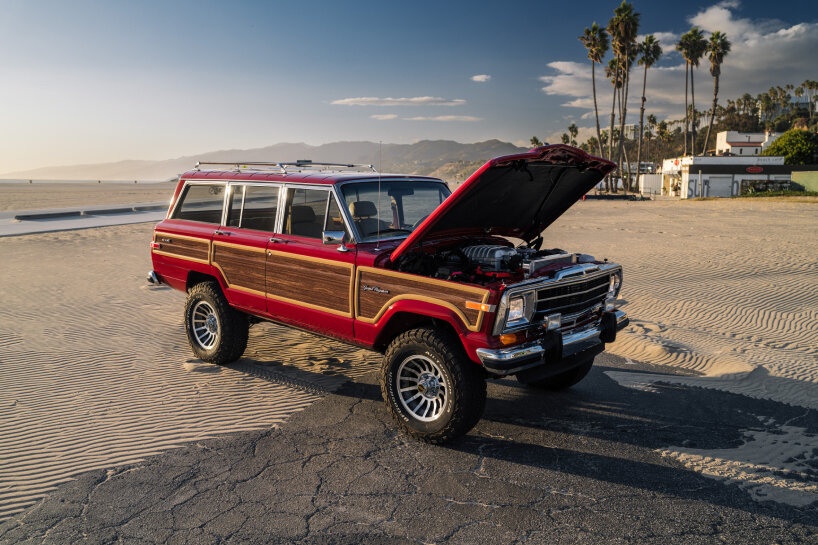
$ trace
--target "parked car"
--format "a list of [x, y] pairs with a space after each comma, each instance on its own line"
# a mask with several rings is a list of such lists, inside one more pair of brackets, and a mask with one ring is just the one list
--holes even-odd
[[622, 280], [621, 266], [578, 253], [543, 248], [542, 232], [616, 165], [565, 145], [543, 146], [526, 153], [491, 159], [452, 194], [445, 183], [436, 178], [376, 173], [369, 167], [320, 163], [203, 163], [181, 176], [166, 219], [156, 226], [151, 247], [153, 267], [148, 279], [186, 292], [185, 325], [190, 346], [197, 357], [216, 364], [227, 364], [243, 357], [250, 325], [265, 319], [382, 352], [381, 385], [383, 397], [398, 426], [415, 438], [437, 444], [468, 432], [481, 419], [486, 397], [485, 379], [514, 375], [522, 383], [555, 391], [575, 385], [591, 370], [594, 359], [628, 322], [627, 314], [616, 308]]

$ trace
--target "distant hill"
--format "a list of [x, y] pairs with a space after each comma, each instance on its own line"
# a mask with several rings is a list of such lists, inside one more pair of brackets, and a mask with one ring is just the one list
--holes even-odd
[[[379, 143], [365, 141], [352, 142], [337, 142], [314, 146], [301, 143], [282, 143], [260, 148], [244, 150], [221, 150], [172, 159], [154, 161], [144, 160], [129, 160], [107, 163], [48, 167], [0, 174], [1, 179], [97, 180], [166, 180], [190, 169], [199, 161], [239, 162], [244, 161], [294, 161], [300, 159], [310, 159], [317, 162], [345, 162], [373, 164], [377, 167], [379, 162]], [[383, 172], [428, 175], [443, 169], [438, 176], [451, 180], [464, 179], [485, 161], [496, 156], [518, 153], [526, 150], [509, 143], [495, 140], [466, 144], [445, 140], [425, 140], [412, 144], [383, 144], [381, 152]], [[465, 172], [472, 165], [477, 165], [469, 172]]]

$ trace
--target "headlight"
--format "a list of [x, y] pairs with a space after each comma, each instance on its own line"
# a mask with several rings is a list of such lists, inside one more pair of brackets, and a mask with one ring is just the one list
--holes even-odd
[[511, 297], [508, 304], [508, 312], [505, 327], [514, 327], [527, 324], [533, 318], [535, 304], [533, 290], [525, 293]]
[[525, 301], [523, 297], [518, 296], [510, 299], [508, 316], [507, 320], [509, 323], [523, 320], [525, 317]]
[[621, 274], [618, 272], [616, 272], [611, 275], [610, 279], [609, 290], [609, 295], [615, 297], [618, 295], [621, 285]]

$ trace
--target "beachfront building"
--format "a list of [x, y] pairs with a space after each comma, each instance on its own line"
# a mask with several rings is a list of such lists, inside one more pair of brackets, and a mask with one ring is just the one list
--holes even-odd
[[662, 168], [662, 193], [666, 195], [676, 195], [684, 199], [699, 197], [728, 197], [740, 195], [755, 191], [788, 189], [794, 167], [784, 164], [784, 157], [776, 156], [731, 156], [719, 157], [709, 156], [701, 157], [685, 156], [664, 160]]
[[752, 133], [744, 133], [736, 131], [723, 131], [716, 134], [716, 155], [723, 156], [727, 155], [740, 156], [755, 156], [759, 155], [780, 135], [774, 132]]

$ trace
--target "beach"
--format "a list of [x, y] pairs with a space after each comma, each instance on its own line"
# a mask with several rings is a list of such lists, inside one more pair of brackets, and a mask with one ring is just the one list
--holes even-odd
[[[85, 472], [129, 464], [149, 456], [225, 434], [281, 426], [288, 418], [344, 384], [378, 370], [380, 355], [271, 324], [254, 325], [245, 357], [234, 365], [219, 367], [196, 361], [187, 345], [182, 320], [184, 294], [149, 284], [151, 223], [0, 238], [0, 271], [5, 281], [0, 317], [0, 387], [5, 393], [0, 403], [0, 520], [24, 511], [59, 485]], [[625, 359], [666, 369], [666, 374], [605, 371], [613, 383], [638, 391], [659, 391], [667, 383], [714, 390], [811, 410], [818, 409], [818, 294], [818, 205], [759, 200], [580, 202], [546, 231], [544, 246], [591, 254], [623, 265], [625, 282], [620, 301], [632, 323], [607, 350]], [[818, 491], [814, 469], [815, 429], [765, 420], [778, 434], [748, 429], [747, 441], [733, 450], [737, 463], [726, 463], [731, 453], [669, 444], [654, 451], [706, 476], [743, 485], [748, 494], [792, 505], [809, 506]], [[74, 204], [104, 204], [166, 200], [172, 191], [164, 184], [142, 187], [88, 187], [72, 197], [70, 188], [0, 188], [3, 210], [70, 206]]]

